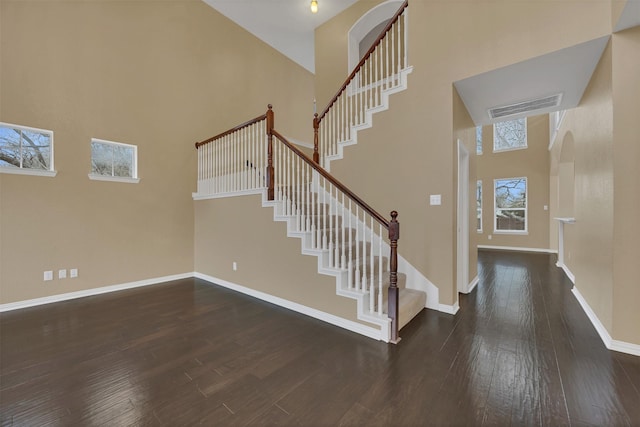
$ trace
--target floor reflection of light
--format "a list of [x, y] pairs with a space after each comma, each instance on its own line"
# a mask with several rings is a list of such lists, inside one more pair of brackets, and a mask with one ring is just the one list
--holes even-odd
[[85, 411], [90, 418], [96, 417], [101, 421], [105, 421], [104, 411], [110, 410], [114, 411], [114, 416], [119, 415], [125, 412], [133, 411], [130, 419], [143, 419], [142, 406], [138, 403], [146, 401], [146, 388], [133, 384], [128, 379], [130, 374], [136, 367], [129, 365], [128, 361], [124, 360], [119, 364], [115, 366], [105, 366], [98, 369], [93, 373], [87, 377], [87, 383], [85, 386]]

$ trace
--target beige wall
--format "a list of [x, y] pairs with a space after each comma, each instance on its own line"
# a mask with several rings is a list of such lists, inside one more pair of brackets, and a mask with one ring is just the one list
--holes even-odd
[[[54, 130], [57, 177], [51, 178], [0, 174], [0, 304], [187, 272], [194, 270], [194, 210], [190, 192], [195, 191], [195, 150], [192, 144], [264, 112], [268, 103], [274, 104], [278, 129], [294, 138], [310, 141], [310, 129], [299, 106], [313, 98], [313, 76], [200, 1], [155, 2], [117, 1], [40, 2], [0, 2], [2, 49], [0, 53], [0, 121]], [[91, 137], [138, 145], [140, 184], [89, 181]], [[43, 270], [79, 268], [79, 278], [43, 282]]]
[[[255, 195], [218, 199], [214, 199], [195, 202], [196, 227], [195, 232], [195, 269], [199, 272], [279, 297], [356, 322], [356, 301], [348, 298], [336, 297], [336, 281], [334, 277], [318, 274], [318, 258], [314, 256], [301, 255], [301, 239], [287, 237], [287, 227], [285, 222], [273, 222], [273, 208], [261, 208], [261, 196]], [[237, 262], [238, 271], [233, 271], [232, 266], [233, 262]]]
[[[412, 2], [409, 7], [409, 61], [415, 68], [409, 76], [409, 90], [392, 96], [389, 110], [375, 115], [373, 128], [360, 132], [358, 146], [345, 148], [345, 159], [331, 163], [332, 172], [381, 212], [398, 209], [403, 232], [399, 246], [400, 253], [440, 289], [441, 304], [453, 304], [457, 298], [455, 291], [454, 227], [455, 223], [454, 165], [456, 157], [451, 86], [454, 81], [589, 40], [611, 32], [611, 10], [608, 2], [516, 2], [506, 1], [458, 2], [424, 1]], [[350, 9], [316, 30], [316, 95], [318, 99], [329, 99], [332, 94], [326, 87], [334, 86], [341, 69], [347, 74], [346, 36], [342, 37], [360, 16]], [[429, 194], [442, 194], [442, 206], [428, 206]], [[355, 5], [363, 11], [378, 3], [362, 0]], [[566, 16], [580, 15], [580, 20], [566, 20]]]
[[[637, 223], [640, 196], [637, 190], [640, 186], [638, 135], [640, 127], [637, 119], [640, 113], [640, 78], [637, 73], [640, 63], [637, 53], [640, 48], [640, 26], [613, 35], [612, 39], [599, 64], [579, 107], [567, 112], [556, 143], [552, 150], [552, 178], [556, 171], [558, 194], [561, 190], [562, 167], [567, 145], [572, 145], [575, 179], [573, 212], [577, 223], [565, 226], [565, 263], [576, 276], [576, 286], [614, 340], [640, 344], [640, 314], [636, 306], [640, 297], [639, 270], [637, 261], [640, 257], [640, 228]], [[554, 206], [552, 216], [564, 215], [562, 201], [558, 200]]]
[[640, 344], [640, 311], [637, 306], [640, 299], [640, 227], [638, 220], [640, 216], [640, 100], [640, 26], [613, 35], [612, 43], [613, 55], [612, 67], [613, 79], [613, 135], [614, 139], [613, 156], [614, 179], [613, 268], [613, 327], [611, 332], [614, 339]]
[[[483, 127], [483, 154], [477, 157], [477, 178], [483, 182], [483, 232], [478, 234], [478, 245], [500, 246], [518, 248], [549, 249], [549, 210], [545, 210], [544, 206], [549, 206], [549, 169], [550, 161], [548, 148], [549, 142], [549, 115], [532, 116], [527, 119], [527, 149], [493, 153], [493, 125]], [[527, 235], [494, 233], [494, 179], [527, 177], [527, 199], [528, 231]]]
[[[612, 48], [610, 43], [604, 52], [600, 61], [578, 107], [567, 111], [551, 153], [553, 165], [552, 170], [559, 170], [563, 142], [572, 140], [574, 145], [575, 198], [574, 205], [575, 224], [565, 225], [565, 263], [576, 279], [576, 286], [594, 311], [607, 330], [611, 333], [612, 329], [613, 299], [613, 254], [614, 188], [612, 83]], [[550, 217], [558, 216], [556, 202]]]

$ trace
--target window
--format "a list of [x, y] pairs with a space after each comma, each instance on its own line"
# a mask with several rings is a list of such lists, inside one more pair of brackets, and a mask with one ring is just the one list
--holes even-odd
[[49, 130], [45, 130], [16, 125], [5, 123], [0, 123], [0, 172], [10, 173], [51, 176], [55, 176], [53, 157], [53, 132]]
[[483, 229], [482, 224], [482, 180], [478, 180], [477, 183], [476, 197], [477, 207], [477, 232], [481, 233]]
[[493, 128], [494, 132], [494, 152], [514, 150], [527, 148], [527, 133], [526, 118], [525, 118], [515, 120], [495, 123]]
[[476, 154], [480, 156], [483, 152], [482, 139], [482, 126], [477, 126], [476, 129]]
[[494, 232], [519, 233], [527, 233], [527, 179], [523, 177], [519, 178], [496, 179], [494, 182], [495, 211]]
[[90, 179], [99, 180], [137, 183], [139, 180], [137, 176], [137, 146], [114, 142], [96, 139], [91, 139], [91, 172], [89, 175]]

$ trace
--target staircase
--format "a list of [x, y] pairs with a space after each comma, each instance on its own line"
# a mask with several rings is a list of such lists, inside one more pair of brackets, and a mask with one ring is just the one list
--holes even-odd
[[336, 295], [357, 300], [357, 318], [380, 330], [379, 339], [389, 342], [399, 342], [398, 331], [426, 306], [426, 292], [408, 288], [406, 272], [398, 271], [397, 247], [399, 236], [398, 213], [393, 211], [389, 220], [378, 213], [328, 172], [330, 162], [343, 157], [343, 147], [357, 143], [357, 131], [371, 126], [373, 113], [387, 108], [389, 95], [406, 87], [406, 76], [411, 71], [406, 58], [406, 2], [355, 69], [323, 112], [314, 116], [314, 154], [311, 160], [276, 130], [271, 105], [265, 114], [209, 139], [195, 144], [198, 151], [198, 185], [194, 200], [243, 194], [263, 193], [263, 206], [273, 208], [274, 220], [287, 222], [287, 236], [301, 238], [302, 254], [317, 256], [318, 260], [318, 273], [336, 277]]

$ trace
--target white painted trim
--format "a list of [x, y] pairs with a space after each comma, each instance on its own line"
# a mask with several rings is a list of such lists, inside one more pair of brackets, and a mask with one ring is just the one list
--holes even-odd
[[557, 250], [552, 249], [536, 248], [516, 247], [504, 246], [482, 245], [477, 245], [478, 250], [479, 249], [502, 250], [514, 251], [525, 252], [533, 252], [542, 253], [557, 254]]
[[[406, 275], [406, 288], [425, 292], [427, 296], [425, 307], [431, 309], [440, 311], [439, 296], [439, 288], [435, 285], [400, 254], [398, 254], [398, 272]], [[341, 202], [317, 185], [317, 179], [314, 174], [314, 190], [324, 195], [327, 199], [333, 198], [333, 205], [338, 207], [342, 206]], [[365, 231], [365, 237], [370, 235], [370, 228], [368, 224], [362, 224], [362, 221], [352, 213], [351, 216], [353, 224], [360, 223]], [[389, 253], [390, 247], [386, 241], [383, 241], [383, 249], [385, 253]], [[270, 203], [263, 200], [263, 206], [270, 206], [264, 203]], [[291, 237], [296, 237], [292, 234], [287, 234]], [[302, 254], [307, 254], [303, 248]], [[323, 265], [320, 260], [318, 265]], [[277, 216], [274, 212], [274, 219]]]
[[456, 266], [457, 274], [457, 281], [456, 286], [458, 292], [468, 293], [469, 273], [469, 248], [470, 244], [469, 233], [470, 235], [469, 224], [470, 209], [469, 202], [470, 191], [469, 184], [469, 159], [470, 155], [463, 143], [461, 139], [457, 139], [457, 194], [456, 201], [457, 213], [456, 217], [457, 229], [456, 237], [457, 241]]
[[0, 167], [0, 173], [22, 175], [40, 176], [47, 177], [54, 177], [57, 175], [57, 171], [53, 170], [29, 169], [29, 168], [5, 167]]
[[591, 322], [595, 328], [606, 347], [609, 349], [611, 348], [612, 339], [610, 335], [595, 313], [581, 294], [575, 285], [571, 290], [580, 305]]
[[591, 308], [578, 289], [574, 285], [572, 292], [587, 316], [595, 328], [607, 349], [637, 356], [640, 356], [640, 345], [617, 340], [613, 340], [608, 332], [595, 313]]
[[197, 193], [192, 193], [192, 197], [194, 201], [202, 200], [224, 198], [250, 195], [263, 194], [263, 192], [266, 196], [266, 188], [260, 188], [256, 189], [250, 189], [231, 192], [223, 193], [209, 194], [205, 194], [201, 195]]
[[626, 342], [617, 340], [612, 340], [611, 346], [608, 348], [611, 350], [623, 353], [632, 354], [630, 355], [640, 356], [640, 345]]
[[[44, 134], [48, 134], [50, 137], [50, 146], [49, 150], [50, 162], [48, 171], [26, 168], [10, 168], [0, 167], [0, 173], [38, 176], [55, 177], [57, 173], [55, 170], [54, 143], [54, 132], [50, 130], [18, 125], [5, 122], [0, 122], [0, 127], [7, 127], [29, 132]], [[13, 169], [23, 170], [21, 172], [13, 171]]]
[[104, 181], [110, 182], [131, 183], [136, 183], [136, 184], [140, 182], [140, 178], [120, 177], [108, 176], [104, 175], [88, 174], [89, 180]]
[[556, 266], [560, 267], [565, 273], [572, 283], [575, 285], [575, 276], [569, 269], [566, 265], [566, 264], [560, 262], [556, 262]]
[[[102, 179], [106, 176], [94, 174], [89, 173], [89, 178], [98, 180], [119, 182], [136, 183], [140, 180], [135, 181], [138, 177], [138, 149], [137, 145], [128, 144], [119, 142], [95, 138], [91, 138], [90, 144], [92, 145], [95, 143], [105, 145], [124, 147], [132, 149], [132, 176], [125, 179], [127, 180], [123, 180], [124, 177], [118, 177], [112, 176], [110, 180]], [[93, 161], [93, 151], [91, 146], [91, 157]], [[112, 170], [114, 161], [112, 158]]]
[[474, 279], [468, 284], [467, 288], [468, 292], [466, 293], [471, 293], [479, 283], [479, 276], [476, 275]]
[[452, 305], [440, 304], [439, 305], [438, 311], [440, 311], [448, 314], [455, 315], [459, 310], [459, 302], [456, 301], [456, 303]]
[[184, 279], [194, 277], [194, 273], [185, 273], [142, 280], [138, 281], [96, 288], [73, 292], [61, 294], [45, 297], [3, 304], [0, 305], [0, 312], [9, 311], [63, 301], [91, 296], [123, 290], [152, 285], [158, 284], [170, 281]]
[[204, 280], [213, 284], [221, 286], [276, 305], [317, 319], [325, 322], [374, 339], [382, 340], [382, 335], [380, 330], [349, 320], [297, 303], [256, 290], [218, 278], [197, 272], [194, 274], [196, 278]]

